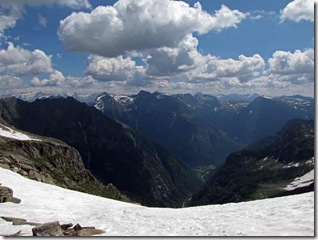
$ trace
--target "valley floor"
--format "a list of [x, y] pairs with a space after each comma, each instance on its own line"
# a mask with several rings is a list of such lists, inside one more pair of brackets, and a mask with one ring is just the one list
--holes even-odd
[[[104, 236], [314, 236], [314, 192], [284, 197], [240, 203], [235, 203], [220, 205], [212, 205], [179, 209], [163, 208], [150, 208], [103, 198], [69, 190], [27, 179], [13, 172], [0, 168], [0, 183], [14, 190], [14, 196], [22, 200], [20, 204], [0, 203], [0, 216], [23, 218], [31, 222], [38, 222], [42, 223], [54, 221], [58, 221], [62, 224], [68, 223], [79, 224], [83, 226], [92, 226], [105, 231]], [[14, 226], [0, 218], [0, 235], [17, 233], [21, 229], [21, 236], [32, 236], [32, 226], [26, 225]]]

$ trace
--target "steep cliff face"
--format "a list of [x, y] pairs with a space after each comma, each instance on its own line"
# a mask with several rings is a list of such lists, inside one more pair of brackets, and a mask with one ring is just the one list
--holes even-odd
[[[129, 200], [124, 196], [122, 196], [116, 188], [112, 184], [104, 185], [100, 182], [85, 168], [80, 155], [77, 150], [58, 140], [46, 138], [40, 136], [36, 136], [36, 140], [22, 140], [5, 137], [0, 135], [0, 167], [9, 169], [31, 179], [60, 186], [66, 188], [101, 196], [121, 200]], [[19, 133], [19, 131], [14, 129], [15, 134]], [[4, 128], [3, 121], [0, 127]]]
[[189, 166], [194, 167], [205, 165], [218, 164], [223, 163], [228, 154], [239, 149], [239, 147], [229, 136], [209, 122], [204, 120], [199, 114], [204, 109], [214, 109], [217, 104], [217, 100], [211, 97], [201, 104], [198, 99], [189, 94], [170, 95], [166, 95], [156, 92], [152, 93], [141, 91], [139, 94], [131, 96], [111, 96], [106, 93], [103, 94], [96, 99], [95, 107], [104, 113], [105, 115], [110, 116], [122, 122], [143, 133], [162, 144]]
[[11, 124], [20, 129], [43, 136], [53, 137], [62, 140], [79, 151], [86, 168], [90, 170], [95, 177], [105, 184], [112, 183], [122, 192], [126, 193], [137, 201], [153, 206], [163, 206], [176, 207], [181, 206], [184, 201], [190, 197], [197, 188], [200, 182], [189, 168], [177, 159], [167, 150], [141, 134], [106, 116], [95, 108], [79, 102], [72, 98], [61, 99], [44, 99], [29, 103], [14, 99], [0, 100], [0, 115]]

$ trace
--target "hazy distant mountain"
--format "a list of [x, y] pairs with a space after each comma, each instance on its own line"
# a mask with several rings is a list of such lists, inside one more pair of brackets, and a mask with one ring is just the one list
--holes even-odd
[[307, 191], [312, 191], [314, 188], [314, 184], [306, 185], [302, 190], [301, 188], [290, 191], [286, 188], [295, 178], [300, 177], [314, 169], [314, 121], [296, 120], [291, 120], [285, 125], [283, 129], [274, 136], [262, 140], [251, 145], [245, 149], [231, 154], [224, 165], [196, 196], [192, 200], [192, 205], [211, 204], [219, 203], [236, 202], [286, 195], [293, 193], [299, 193]]
[[33, 92], [31, 93], [25, 93], [16, 95], [15, 97], [24, 101], [31, 102], [35, 101], [37, 99], [56, 98], [63, 98], [72, 97], [76, 99], [77, 101], [87, 103], [94, 103], [97, 96], [98, 96], [102, 93], [83, 94], [78, 93], [70, 94], [53, 94], [41, 92]]
[[154, 206], [181, 206], [184, 201], [191, 196], [200, 183], [189, 169], [181, 162], [177, 160], [163, 147], [106, 116], [96, 109], [79, 102], [72, 98], [62, 98], [37, 100], [31, 103], [26, 102], [13, 98], [0, 100], [0, 116], [8, 122], [18, 128], [36, 134], [57, 138], [76, 148], [81, 155], [85, 165], [93, 174], [96, 178], [106, 184], [112, 183], [121, 191], [128, 194], [131, 198], [135, 197], [137, 201]]
[[253, 94], [230, 94], [226, 95], [222, 94], [215, 96], [219, 99], [217, 100], [228, 102], [251, 102], [255, 99], [260, 96], [259, 94], [255, 93]]
[[216, 164], [222, 163], [228, 154], [235, 150], [240, 148], [229, 136], [209, 122], [204, 120], [200, 115], [201, 111], [209, 111], [214, 108], [214, 104], [218, 105], [217, 99], [212, 96], [206, 96], [206, 101], [201, 102], [200, 99], [188, 94], [167, 95], [156, 92], [152, 93], [141, 91], [139, 94], [130, 96], [112, 96], [106, 93], [103, 94], [97, 98], [95, 107], [103, 112], [103, 113], [116, 119], [147, 135], [165, 146], [187, 164], [193, 166]]
[[298, 118], [303, 119], [314, 119], [314, 99], [300, 96], [293, 96], [289, 97], [278, 97], [272, 98], [258, 97], [246, 106], [238, 106], [234, 104], [230, 106], [224, 104], [216, 113], [209, 116], [209, 120], [213, 122], [229, 135], [245, 145], [273, 134], [281, 129], [287, 121]]

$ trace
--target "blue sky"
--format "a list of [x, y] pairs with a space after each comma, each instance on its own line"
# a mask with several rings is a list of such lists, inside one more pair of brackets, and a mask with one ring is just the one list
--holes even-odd
[[[212, 94], [223, 93], [257, 93], [269, 95], [284, 95], [300, 94], [313, 96], [314, 72], [313, 46], [314, 42], [313, 1], [307, 0], [259, 0], [255, 1], [241, 0], [201, 0], [198, 6], [195, 1], [186, 1], [173, 4], [168, 0], [146, 0], [142, 1], [132, 0], [107, 1], [97, 0], [49, 0], [44, 6], [41, 0], [4, 0], [0, 5], [0, 42], [0, 95], [13, 95], [19, 93], [45, 91], [52, 93], [63, 93], [109, 91], [117, 93], [128, 93], [137, 92], [141, 89], [166, 92], [194, 92], [201, 91]], [[79, 12], [86, 14], [74, 14]]]

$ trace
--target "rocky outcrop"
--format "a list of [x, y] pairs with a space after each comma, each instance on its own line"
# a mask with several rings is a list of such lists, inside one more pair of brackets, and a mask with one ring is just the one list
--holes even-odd
[[[93, 176], [90, 171], [85, 168], [81, 157], [77, 150], [58, 140], [47, 138], [42, 138], [42, 141], [22, 141], [14, 139], [6, 138], [0, 136], [0, 167], [11, 170], [27, 178], [45, 183], [57, 185], [62, 187], [87, 193], [120, 200], [129, 201], [129, 199], [120, 193], [113, 184], [104, 185]], [[6, 189], [6, 194], [0, 200], [0, 202], [4, 200], [11, 202], [10, 191]], [[13, 198], [13, 201], [18, 199]], [[4, 195], [4, 189], [2, 191]]]
[[20, 203], [21, 201], [20, 199], [13, 197], [13, 190], [7, 187], [1, 186], [1, 182], [0, 184], [0, 203], [10, 202], [15, 203]]

